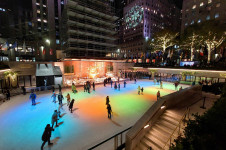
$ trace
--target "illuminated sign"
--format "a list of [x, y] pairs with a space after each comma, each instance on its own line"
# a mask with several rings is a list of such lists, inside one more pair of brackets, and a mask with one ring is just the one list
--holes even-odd
[[126, 29], [133, 28], [140, 24], [142, 22], [143, 18], [144, 11], [142, 7], [140, 6], [135, 6], [131, 8], [130, 11], [126, 13], [125, 17]]

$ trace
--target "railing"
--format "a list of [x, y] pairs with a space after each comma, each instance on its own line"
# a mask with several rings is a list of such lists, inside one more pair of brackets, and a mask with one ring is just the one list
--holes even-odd
[[187, 108], [185, 112], [182, 117], [177, 126], [174, 130], [169, 138], [166, 143], [162, 148], [164, 150], [164, 149], [168, 143], [169, 142], [170, 142], [169, 146], [171, 146], [172, 141], [172, 137], [173, 137], [178, 127], [179, 129], [178, 130], [178, 134], [180, 134], [181, 124], [182, 124], [185, 119], [186, 121], [186, 116], [189, 120], [190, 108]]
[[[94, 149], [107, 142], [114, 138], [114, 150], [119, 150], [125, 148], [125, 143], [123, 143], [123, 133], [127, 131], [132, 128], [132, 126], [122, 131], [107, 139], [92, 147], [87, 150], [91, 150]], [[120, 145], [118, 145], [118, 138], [120, 135]]]

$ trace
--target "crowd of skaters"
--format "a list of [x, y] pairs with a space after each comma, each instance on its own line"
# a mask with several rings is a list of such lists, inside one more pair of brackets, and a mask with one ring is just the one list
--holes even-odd
[[[61, 90], [60, 90], [59, 94], [56, 94], [55, 91], [53, 92], [51, 98], [54, 100], [51, 102], [56, 103], [56, 99], [58, 98], [59, 106], [58, 110], [54, 110], [54, 114], [53, 112], [51, 123], [52, 125], [51, 127], [48, 123], [43, 134], [42, 138], [43, 142], [41, 148], [42, 150], [44, 146], [47, 141], [50, 146], [53, 143], [50, 143], [51, 132], [54, 131], [54, 126], [55, 124], [57, 128], [58, 126], [58, 121], [60, 117], [61, 119], [61, 111], [63, 104], [62, 105], [62, 100], [64, 100]], [[110, 100], [108, 95], [106, 98], [106, 103], [107, 115], [109, 119], [111, 119], [113, 114], [111, 105], [110, 104]], [[75, 100], [73, 98], [71, 101], [71, 97], [69, 93], [67, 93], [67, 94], [65, 97], [67, 101], [67, 105], [70, 112], [72, 113], [73, 111], [73, 105]], [[87, 81], [84, 85], [84, 92], [86, 92], [90, 93], [90, 89], [92, 85], [93, 88], [93, 91], [95, 91], [95, 85], [94, 81], [91, 85], [91, 82]], [[32, 106], [36, 104], [35, 99], [36, 99], [36, 95], [33, 90], [30, 95], [30, 98], [32, 102]], [[138, 88], [138, 95], [143, 95], [144, 89], [144, 88], [139, 85]], [[111, 89], [112, 87], [113, 82], [111, 79], [107, 79], [105, 80], [104, 81], [104, 86], [109, 83], [111, 84]], [[120, 83], [118, 79], [118, 83], [116, 82], [114, 82], [114, 88], [120, 90]], [[74, 83], [72, 83], [72, 91], [73, 93], [77, 93], [78, 92], [76, 88]], [[155, 85], [157, 81], [158, 84], [160, 84], [160, 89], [163, 87], [162, 82], [155, 79], [154, 82]], [[160, 96], [160, 91], [158, 91], [157, 94], [157, 100], [159, 100]], [[125, 89], [126, 87], [126, 81], [123, 81], [124, 87]], [[135, 85], [137, 82], [136, 77], [134, 80]], [[176, 85], [175, 86], [176, 88]]]

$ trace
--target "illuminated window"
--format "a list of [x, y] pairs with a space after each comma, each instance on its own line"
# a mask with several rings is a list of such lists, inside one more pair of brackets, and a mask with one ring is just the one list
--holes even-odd
[[201, 23], [201, 19], [200, 20], [199, 18], [198, 23]]
[[37, 13], [40, 13], [40, 10], [37, 10]]
[[43, 5], [43, 7], [46, 7], [46, 5]]
[[220, 3], [219, 3], [215, 5], [217, 6], [215, 7], [220, 7]]
[[194, 23], [194, 19], [191, 23], [192, 26]]
[[196, 7], [196, 5], [193, 5], [192, 9], [195, 9]]
[[36, 5], [41, 5], [38, 3], [36, 3]]
[[219, 13], [216, 13], [215, 16], [215, 18], [219, 18]]
[[36, 20], [40, 22], [41, 22], [41, 21], [40, 17], [39, 19]]
[[187, 13], [189, 10], [190, 9], [186, 9]]
[[46, 23], [47, 23], [47, 20], [42, 20]]
[[210, 16], [208, 15], [206, 18], [206, 20], [210, 20]]
[[185, 26], [189, 25], [187, 24], [189, 23], [185, 23]]
[[212, 1], [212, 0], [208, 0], [208, 4], [213, 2]]
[[204, 5], [204, 3], [202, 1], [200, 4], [200, 7]]

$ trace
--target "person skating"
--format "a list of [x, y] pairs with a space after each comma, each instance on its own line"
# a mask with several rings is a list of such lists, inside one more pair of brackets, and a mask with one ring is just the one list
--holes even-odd
[[114, 89], [116, 90], [117, 89], [117, 85], [115, 81]]
[[160, 85], [160, 89], [163, 89], [163, 84], [161, 80]]
[[86, 87], [86, 83], [84, 83], [84, 91], [85, 93], [87, 88]]
[[180, 92], [182, 89], [182, 85], [179, 89]]
[[78, 92], [77, 91], [74, 83], [72, 83], [72, 90], [74, 94]]
[[126, 84], [127, 84], [125, 80], [124, 82], [124, 88], [126, 88]]
[[175, 89], [176, 91], [179, 84], [179, 82], [175, 82], [174, 85], [175, 85]]
[[157, 100], [159, 100], [160, 96], [160, 91], [158, 91], [157, 94]]
[[141, 95], [143, 95], [143, 92], [144, 90], [142, 86], [141, 91]]
[[22, 86], [23, 95], [26, 95], [26, 90], [24, 86]]
[[69, 106], [71, 100], [69, 92], [66, 97], [67, 99], [67, 106]]
[[58, 96], [59, 105], [62, 105], [62, 101], [64, 98], [61, 92], [60, 92]]
[[154, 85], [156, 85], [156, 79], [154, 79]]
[[62, 89], [62, 88], [60, 84], [58, 84], [59, 90], [60, 93]]
[[120, 92], [120, 82], [118, 85], [118, 89]]
[[93, 91], [95, 91], [95, 83], [93, 81]]
[[104, 87], [106, 87], [106, 79], [104, 79]]
[[106, 105], [108, 105], [110, 101], [109, 98], [109, 96], [107, 96], [106, 99]]
[[136, 83], [137, 81], [135, 77], [134, 81], [136, 85]]
[[90, 90], [91, 86], [89, 81], [87, 84], [87, 89], [89, 94], [90, 94]]
[[48, 125], [46, 126], [42, 136], [42, 140], [43, 142], [41, 146], [41, 150], [43, 150], [43, 148], [46, 142], [48, 142], [48, 145], [52, 145], [53, 143], [50, 142], [51, 135], [51, 131], [55, 131], [54, 130], [51, 126], [50, 128], [50, 124], [46, 124]]
[[36, 94], [32, 91], [29, 98], [32, 100], [32, 105], [36, 105], [35, 98], [36, 100]]
[[6, 94], [6, 99], [9, 100], [10, 100], [10, 93], [9, 89], [7, 89]]
[[70, 110], [72, 114], [73, 103], [74, 105], [74, 99], [72, 99], [72, 101], [70, 103], [69, 108], [69, 112]]
[[56, 123], [56, 127], [58, 127], [57, 121], [58, 119], [58, 114], [57, 110], [55, 110], [52, 116], [52, 121], [51, 119], [52, 127], [53, 129], [54, 123]]
[[52, 86], [52, 92], [55, 92], [55, 88], [56, 87]]
[[107, 106], [108, 114], [108, 118], [111, 119], [111, 115], [112, 111], [111, 106], [109, 103]]
[[138, 95], [140, 95], [140, 86], [138, 86], [137, 90], [138, 88]]
[[54, 91], [51, 97], [52, 99], [53, 97], [53, 102], [56, 103], [56, 93]]

